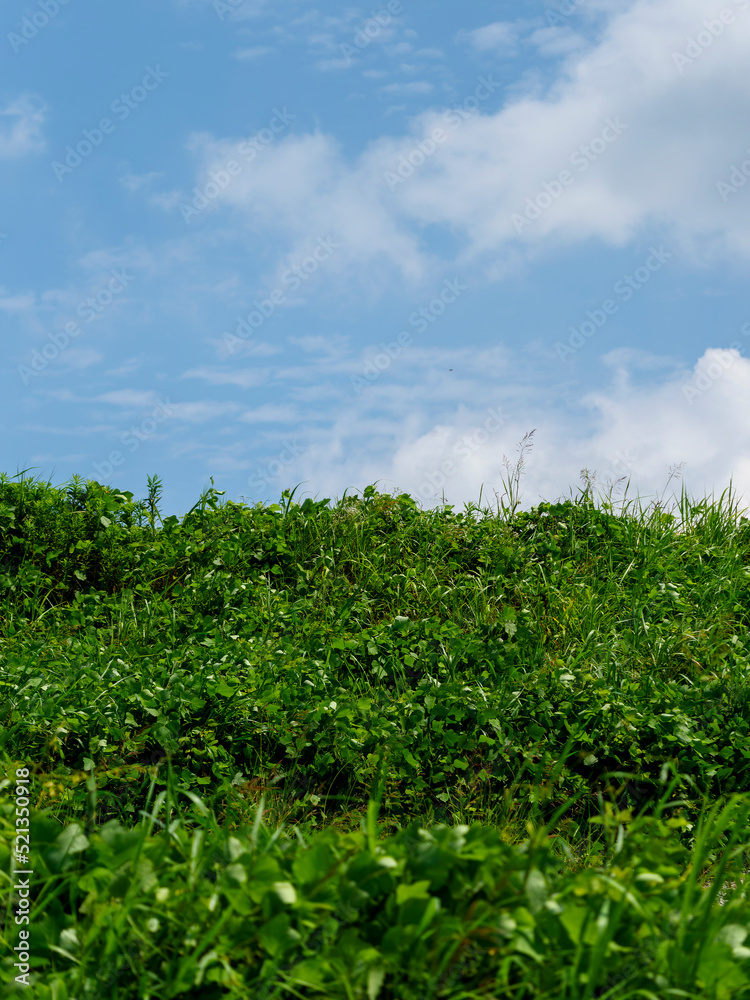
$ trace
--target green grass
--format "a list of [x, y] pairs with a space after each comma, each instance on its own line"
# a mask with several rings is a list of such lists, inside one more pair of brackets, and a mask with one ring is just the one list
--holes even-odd
[[[78, 478], [60, 487], [23, 476], [0, 478], [0, 746], [6, 781], [0, 785], [0, 858], [3, 916], [0, 980], [14, 993], [15, 898], [10, 885], [16, 767], [32, 772], [31, 996], [49, 998], [233, 997], [428, 998], [750, 998], [750, 907], [742, 883], [750, 806], [750, 525], [730, 492], [697, 502], [683, 491], [669, 511], [662, 497], [649, 505], [596, 493], [591, 478], [567, 501], [520, 510], [519, 478], [530, 434], [495, 506], [422, 510], [409, 495], [383, 495], [373, 486], [339, 501], [295, 501], [292, 491], [268, 507], [227, 502], [211, 487], [184, 518], [160, 516], [161, 481], [151, 476], [145, 501]], [[716, 897], [727, 879], [738, 883], [722, 906]]]

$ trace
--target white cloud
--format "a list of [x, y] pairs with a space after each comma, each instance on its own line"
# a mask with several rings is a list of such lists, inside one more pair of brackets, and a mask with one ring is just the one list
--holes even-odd
[[225, 371], [205, 367], [184, 372], [183, 378], [195, 378], [200, 379], [211, 385], [235, 385], [241, 388], [259, 387], [267, 383], [269, 373], [267, 369], [237, 369]]
[[[585, 422], [558, 397], [541, 406], [539, 387], [518, 389], [518, 367], [489, 381], [474, 377], [471, 396], [476, 402], [470, 410], [451, 395], [449, 376], [441, 375], [428, 385], [372, 386], [363, 402], [342, 407], [333, 427], [320, 432], [308, 429], [309, 448], [290, 472], [289, 482], [308, 478], [322, 495], [335, 495], [380, 480], [384, 489], [395, 487], [427, 502], [439, 499], [443, 488], [449, 503], [476, 502], [484, 482], [483, 500], [492, 499], [492, 486], [502, 493], [503, 453], [515, 464], [518, 444], [528, 431], [537, 428], [521, 482], [524, 506], [576, 493], [581, 470], [587, 467], [600, 483], [630, 477], [629, 496], [655, 497], [664, 491], [671, 469], [683, 462], [682, 480], [693, 497], [701, 498], [715, 486], [718, 494], [732, 481], [736, 493], [750, 506], [750, 457], [745, 444], [750, 436], [750, 360], [733, 349], [710, 348], [688, 372], [678, 364], [640, 352], [617, 352], [610, 360], [613, 373], [580, 401], [589, 414]], [[632, 379], [638, 368], [663, 369], [662, 377], [645, 382]], [[435, 421], [429, 404], [438, 395], [444, 402], [444, 415]], [[673, 479], [667, 497], [680, 489], [679, 480]], [[461, 369], [458, 357], [452, 367]], [[365, 440], [368, 448], [356, 447]]]
[[217, 0], [176, 0], [178, 6], [208, 8], [211, 12], [211, 16], [215, 16], [223, 22], [251, 19], [259, 16], [267, 10], [268, 0]]
[[84, 370], [96, 364], [100, 364], [104, 359], [104, 355], [99, 351], [92, 349], [81, 349], [71, 348], [66, 350], [61, 360], [65, 370]]
[[301, 348], [305, 353], [325, 355], [330, 359], [337, 359], [342, 357], [346, 350], [347, 338], [337, 334], [328, 334], [324, 336], [311, 335], [298, 337], [290, 337], [289, 342]]
[[[184, 402], [173, 402], [170, 397], [168, 401], [170, 419], [175, 419], [197, 424], [234, 414], [242, 409], [238, 403], [207, 400]], [[165, 402], [162, 395], [151, 390], [124, 389], [101, 394], [95, 397], [96, 401], [112, 404], [131, 411], [148, 409], [160, 406]]]
[[239, 404], [233, 403], [223, 403], [210, 400], [193, 402], [175, 403], [170, 402], [169, 417], [197, 424], [203, 423], [233, 414], [240, 410]]
[[149, 186], [159, 177], [163, 176], [163, 172], [158, 171], [154, 171], [139, 175], [129, 173], [119, 178], [119, 182], [130, 192], [135, 192], [145, 186]]
[[[289, 250], [279, 265], [279, 273], [310, 252], [317, 241], [331, 236], [338, 245], [336, 252], [320, 266], [321, 272], [334, 273], [367, 267], [367, 282], [374, 282], [373, 263], [379, 259], [392, 262], [409, 278], [422, 277], [424, 262], [418, 238], [408, 233], [380, 204], [380, 177], [367, 167], [369, 177], [365, 179], [347, 166], [335, 141], [317, 132], [311, 135], [292, 135], [265, 148], [215, 200], [244, 211], [245, 221], [239, 224], [262, 228], [289, 240]], [[202, 135], [193, 139], [193, 147], [199, 152], [206, 173], [237, 156], [237, 140], [215, 142]]]
[[24, 313], [34, 308], [35, 300], [33, 293], [29, 293], [12, 295], [4, 295], [2, 287], [0, 290], [0, 310], [12, 313]]
[[[112, 425], [87, 423], [83, 425], [68, 427], [56, 423], [51, 425], [27, 424], [19, 426], [21, 430], [38, 433], [45, 436], [57, 435], [62, 436], [83, 437], [105, 433], [110, 433], [115, 429]], [[65, 460], [65, 456], [54, 454], [47, 459], [52, 463], [56, 464]], [[85, 454], [75, 458], [77, 465], [81, 459], [89, 457]], [[39, 456], [35, 461], [41, 461], [43, 456]]]
[[402, 95], [425, 94], [431, 93], [434, 89], [433, 85], [427, 81], [413, 81], [409, 82], [397, 82], [380, 87], [381, 92], [390, 95]]
[[289, 405], [282, 405], [266, 404], [244, 413], [240, 418], [243, 423], [279, 423], [299, 425], [303, 419], [297, 408]]
[[273, 48], [266, 46], [254, 46], [238, 50], [232, 54], [235, 59], [246, 61], [247, 60], [257, 60], [273, 52]]
[[584, 36], [574, 31], [571, 26], [559, 27], [555, 26], [536, 30], [531, 33], [526, 40], [531, 46], [535, 47], [540, 54], [549, 57], [566, 56], [586, 48], [586, 40]]
[[[708, 38], [704, 24], [726, 6], [726, 0], [638, 0], [612, 14], [597, 43], [569, 56], [547, 93], [510, 97], [499, 111], [483, 111], [501, 96], [500, 83], [489, 75], [493, 93], [478, 103], [478, 111], [454, 127], [446, 124], [445, 112], [438, 108], [414, 119], [410, 135], [373, 141], [353, 162], [345, 159], [335, 138], [320, 133], [280, 137], [215, 200], [246, 211], [239, 224], [291, 240], [291, 248], [324, 232], [338, 232], [351, 265], [371, 277], [374, 266], [387, 263], [415, 282], [428, 275], [431, 263], [421, 238], [424, 226], [443, 227], [462, 248], [457, 261], [468, 264], [484, 253], [488, 267], [522, 249], [526, 253], [592, 238], [619, 246], [649, 227], [657, 227], [684, 244], [711, 244], [712, 252], [750, 257], [750, 183], [723, 200], [716, 183], [729, 180], [733, 167], [748, 159], [750, 100], [746, 79], [750, 50], [750, 12], [734, 11], [735, 20], [690, 63], [679, 68], [675, 55], [686, 52], [689, 38]], [[202, 135], [194, 144], [206, 168], [219, 166], [233, 153], [234, 143]], [[384, 177], [409, 156], [419, 164], [408, 179], [389, 187]], [[448, 136], [420, 165], [419, 147], [440, 127]], [[529, 198], [546, 206], [533, 221], [524, 217]], [[605, 143], [601, 135], [613, 135], [607, 120], [622, 123], [620, 137]], [[561, 170], [573, 179], [557, 195]], [[465, 99], [477, 105], [471, 93], [483, 84], [473, 80]]]
[[118, 378], [127, 376], [142, 367], [143, 362], [142, 358], [134, 357], [127, 360], [120, 366], [116, 368], [107, 370], [105, 376]]
[[481, 28], [461, 33], [460, 37], [468, 40], [473, 47], [482, 52], [491, 52], [505, 54], [514, 49], [517, 39], [518, 32], [515, 24], [511, 22], [495, 22]]
[[24, 94], [9, 103], [0, 112], [0, 159], [12, 159], [43, 150], [46, 144], [42, 132], [42, 127], [45, 120], [46, 109], [37, 98]]
[[324, 72], [343, 70], [350, 68], [352, 64], [350, 58], [333, 58], [320, 60], [315, 64], [317, 69]]
[[408, 54], [412, 52], [414, 47], [411, 42], [403, 41], [386, 45], [386, 51], [389, 56], [400, 56]]
[[179, 191], [172, 191], [152, 195], [149, 200], [151, 204], [153, 204], [165, 211], [172, 211], [178, 207], [182, 199], [182, 196]]
[[155, 405], [158, 401], [157, 394], [151, 390], [142, 390], [124, 389], [101, 394], [94, 398], [98, 401], [108, 403], [118, 406], [129, 408], [137, 408], [151, 406]]
[[77, 262], [84, 270], [96, 272], [104, 279], [109, 279], [109, 272], [114, 268], [120, 268], [128, 271], [133, 268], [137, 273], [153, 271], [158, 267], [157, 256], [153, 251], [142, 244], [136, 243], [131, 239], [127, 239], [122, 245], [115, 247], [107, 247], [89, 251], [82, 255]]

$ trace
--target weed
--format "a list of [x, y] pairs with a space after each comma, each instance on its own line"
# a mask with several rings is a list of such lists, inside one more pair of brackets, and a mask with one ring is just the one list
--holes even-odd
[[[293, 489], [267, 508], [225, 501], [213, 483], [184, 517], [162, 514], [162, 480], [151, 475], [145, 500], [76, 477], [60, 487], [21, 474], [0, 478], [0, 746], [6, 780], [0, 790], [0, 855], [6, 901], [3, 944], [17, 944], [11, 872], [15, 768], [30, 768], [33, 866], [32, 997], [318, 996], [388, 1000], [407, 997], [619, 998], [666, 996], [750, 997], [744, 831], [750, 806], [750, 528], [731, 491], [695, 502], [683, 488], [674, 506], [598, 493], [596, 477], [584, 470], [578, 496], [521, 509], [520, 479], [534, 431], [525, 436], [495, 508], [422, 510], [409, 495], [380, 494], [374, 485], [340, 500], [297, 498]], [[10, 950], [0, 966], [2, 982], [15, 980]]]

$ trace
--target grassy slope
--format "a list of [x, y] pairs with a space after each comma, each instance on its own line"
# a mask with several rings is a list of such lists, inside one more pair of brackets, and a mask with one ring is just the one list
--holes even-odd
[[[37, 914], [35, 996], [81, 996], [269, 996], [283, 982], [282, 995], [399, 998], [410, 996], [619, 997], [661, 995], [673, 986], [699, 997], [750, 996], [750, 953], [743, 944], [750, 908], [739, 891], [725, 908], [697, 886], [715, 862], [741, 865], [746, 793], [750, 792], [750, 524], [725, 500], [617, 512], [584, 489], [577, 500], [498, 516], [486, 511], [420, 511], [410, 497], [378, 494], [297, 504], [288, 493], [272, 508], [224, 504], [211, 489], [185, 518], [159, 518], [157, 480], [146, 502], [78, 480], [64, 486], [0, 481], [0, 740], [9, 779], [24, 764], [34, 773]], [[7, 873], [12, 815], [8, 783], [0, 848]], [[4, 942], [16, 941], [10, 909]], [[704, 802], [716, 808], [699, 821]]]

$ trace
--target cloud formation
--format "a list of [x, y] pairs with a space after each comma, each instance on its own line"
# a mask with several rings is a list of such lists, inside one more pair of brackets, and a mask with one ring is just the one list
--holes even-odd
[[[596, 389], [582, 397], [579, 414], [567, 406], [560, 393], [552, 393], [549, 403], [540, 407], [537, 387], [519, 390], [510, 366], [504, 378], [470, 379], [475, 406], [467, 407], [457, 400], [466, 397], [466, 382], [452, 395], [447, 372], [422, 387], [386, 386], [367, 410], [343, 407], [333, 427], [312, 438], [304, 456], [285, 477], [285, 485], [304, 480], [315, 483], [323, 495], [334, 496], [379, 480], [382, 489], [407, 491], [429, 506], [440, 500], [443, 491], [448, 502], [460, 505], [480, 498], [494, 502], [493, 488], [502, 494], [503, 455], [513, 468], [523, 436], [535, 428], [521, 483], [525, 508], [544, 499], [552, 501], [575, 492], [586, 468], [601, 486], [618, 484], [613, 496], [620, 496], [630, 478], [629, 498], [639, 495], [647, 501], [663, 493], [673, 471], [684, 464], [668, 485], [667, 500], [684, 485], [693, 496], [701, 498], [717, 483], [727, 488], [731, 478], [735, 493], [750, 507], [750, 409], [750, 361], [734, 349], [710, 348], [688, 372], [674, 362], [638, 351], [618, 350], [606, 358], [610, 372]], [[667, 367], [662, 378], [648, 385], [634, 384], [633, 374], [640, 368]], [[436, 419], [430, 402], [436, 395], [445, 400], [443, 417]], [[441, 356], [441, 367], [451, 359]]]
[[[527, 254], [593, 238], [614, 247], [655, 226], [686, 246], [708, 240], [716, 253], [750, 255], [750, 205], [747, 199], [722, 199], [720, 186], [750, 155], [750, 92], [746, 85], [746, 68], [750, 59], [750, 0], [639, 0], [612, 15], [598, 42], [568, 56], [546, 93], [515, 96], [493, 111], [502, 94], [492, 73], [476, 79], [462, 104], [428, 111], [413, 120], [410, 134], [373, 140], [354, 160], [346, 158], [334, 137], [323, 133], [286, 135], [269, 147], [255, 165], [222, 192], [217, 202], [245, 212], [241, 225], [257, 227], [294, 245], [323, 231], [338, 231], [351, 262], [362, 269], [384, 260], [412, 281], [424, 276], [431, 264], [422, 235], [426, 226], [442, 228], [457, 240], [456, 260], [466, 264], [510, 255], [520, 247]], [[205, 176], [224, 161], [233, 142], [204, 135], [193, 143]], [[471, 33], [483, 47], [511, 29], [495, 24]]]
[[22, 95], [9, 102], [0, 112], [0, 159], [14, 159], [44, 150], [46, 145], [42, 130], [45, 119], [46, 109], [38, 99], [31, 95]]

